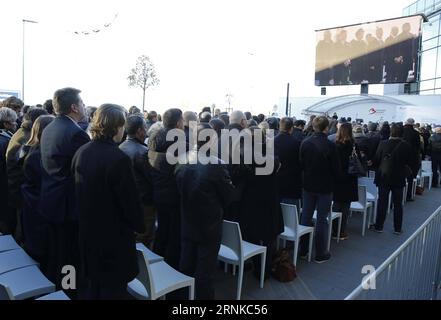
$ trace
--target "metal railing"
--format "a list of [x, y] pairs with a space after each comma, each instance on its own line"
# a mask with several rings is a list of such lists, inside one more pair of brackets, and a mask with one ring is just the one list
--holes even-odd
[[431, 217], [374, 272], [365, 277], [361, 285], [345, 298], [345, 300], [433, 300], [441, 298], [438, 294], [441, 289], [441, 207], [431, 215]]

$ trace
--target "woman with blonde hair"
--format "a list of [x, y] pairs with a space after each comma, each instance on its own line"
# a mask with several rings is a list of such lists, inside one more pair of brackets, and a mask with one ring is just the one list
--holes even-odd
[[23, 199], [22, 216], [22, 222], [24, 242], [24, 248], [36, 261], [40, 263], [40, 268], [43, 273], [47, 273], [50, 242], [49, 233], [49, 226], [39, 209], [41, 182], [42, 171], [41, 162], [40, 141], [43, 131], [56, 117], [49, 115], [44, 115], [37, 118], [32, 126], [30, 138], [20, 151], [20, 161], [23, 161], [23, 166], [24, 182], [21, 187]]

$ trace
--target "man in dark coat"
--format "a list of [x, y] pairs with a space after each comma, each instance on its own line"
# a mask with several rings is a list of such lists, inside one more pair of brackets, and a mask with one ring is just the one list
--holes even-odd
[[394, 208], [394, 228], [396, 234], [401, 234], [402, 230], [403, 206], [402, 207], [403, 193], [403, 189], [406, 183], [407, 168], [411, 163], [411, 157], [412, 149], [410, 145], [402, 139], [403, 135], [403, 126], [394, 123], [391, 127], [391, 139], [380, 142], [378, 149], [373, 161], [373, 167], [378, 168], [375, 179], [375, 182], [379, 189], [379, 193], [377, 219], [374, 228], [375, 231], [382, 233], [387, 211], [389, 193], [392, 192], [392, 197]]
[[367, 155], [367, 159], [368, 161], [372, 161], [376, 153], [379, 144], [381, 140], [381, 136], [377, 130], [378, 124], [376, 123], [370, 123], [368, 124], [368, 128], [369, 132], [365, 135], [368, 139], [368, 147], [369, 151]]
[[126, 121], [125, 127], [128, 138], [118, 147], [131, 159], [134, 172], [135, 179], [143, 206], [144, 218], [144, 222], [146, 233], [138, 235], [137, 240], [143, 243], [148, 247], [152, 247], [155, 232], [156, 212], [153, 203], [153, 188], [150, 175], [151, 168], [148, 159], [148, 148], [144, 143], [147, 136], [145, 121], [142, 116], [134, 115], [128, 117]]
[[301, 143], [304, 140], [305, 136], [304, 131], [306, 124], [307, 123], [303, 120], [297, 120], [294, 122], [294, 126], [293, 130], [292, 135], [295, 139]]
[[186, 164], [177, 165], [175, 172], [180, 195], [181, 207], [182, 235], [181, 233], [182, 244], [180, 266], [181, 272], [195, 278], [196, 294], [196, 300], [210, 300], [215, 299], [213, 281], [216, 268], [217, 257], [222, 237], [222, 222], [224, 215], [224, 210], [232, 200], [235, 189], [230, 179], [229, 174], [225, 167], [221, 164], [221, 160], [215, 157], [210, 158], [210, 164], [204, 165], [197, 161], [198, 154], [195, 150], [188, 152]]
[[40, 143], [41, 149], [42, 177], [41, 198], [45, 200], [40, 202], [40, 210], [51, 226], [53, 239], [53, 246], [50, 260], [52, 264], [49, 279], [56, 283], [57, 288], [61, 288], [62, 270], [63, 266], [71, 265], [77, 268], [79, 255], [78, 242], [78, 214], [75, 210], [75, 199], [74, 182], [71, 170], [71, 161], [79, 147], [87, 143], [90, 139], [86, 132], [81, 129], [77, 123], [85, 117], [85, 106], [79, 94], [80, 90], [72, 88], [66, 88], [55, 91], [53, 103], [57, 118], [48, 125], [43, 132]]
[[[317, 210], [317, 217], [315, 243], [316, 247], [316, 263], [322, 263], [330, 260], [330, 254], [326, 248], [328, 236], [328, 215], [330, 211], [335, 183], [341, 175], [341, 168], [335, 144], [327, 139], [327, 132], [329, 128], [329, 120], [325, 117], [321, 116], [313, 119], [313, 126], [315, 133], [311, 136], [303, 141], [300, 150], [300, 161], [303, 171], [303, 210], [301, 215], [300, 224], [307, 226], [312, 226], [312, 218], [315, 210]], [[308, 245], [308, 239], [303, 238], [301, 242], [301, 256], [307, 255]]]
[[435, 188], [439, 187], [439, 176], [438, 171], [440, 170], [441, 172], [441, 127], [437, 127], [434, 134], [430, 137], [428, 151], [431, 157], [432, 165], [433, 178], [432, 183], [432, 187], [436, 187]]
[[[157, 225], [156, 237], [154, 245], [154, 251], [158, 254], [164, 257], [166, 262], [176, 269], [179, 269], [180, 251], [180, 232], [181, 228], [180, 219], [180, 208], [179, 195], [174, 174], [175, 165], [168, 162], [167, 157], [168, 150], [175, 142], [166, 140], [168, 132], [175, 129], [183, 135], [184, 137], [182, 111], [178, 109], [169, 109], [164, 113], [163, 120], [163, 128], [155, 132], [150, 138], [148, 144], [149, 149], [148, 156], [151, 167], [151, 175], [153, 187], [153, 199], [157, 212]], [[186, 150], [184, 145], [183, 154]]]
[[[409, 118], [404, 126], [403, 131], [403, 139], [411, 146], [410, 161], [411, 161], [409, 165], [412, 171], [412, 175], [407, 178], [409, 186], [412, 186], [413, 179], [417, 177], [419, 171], [421, 166], [421, 142], [419, 132], [414, 129], [415, 122], [413, 118]], [[408, 201], [412, 201], [412, 188], [408, 188], [407, 199]]]
[[117, 144], [121, 142], [124, 132], [125, 111], [122, 107], [110, 104], [104, 104], [98, 109], [91, 129], [93, 140], [79, 148], [72, 161], [72, 170], [75, 182], [76, 204], [79, 215], [79, 240], [81, 267], [81, 274], [83, 283], [80, 289], [80, 298], [85, 299], [123, 299], [127, 294], [127, 283], [133, 280], [139, 272], [136, 253], [135, 232], [141, 233], [145, 231], [143, 222], [142, 205], [136, 185], [131, 160], [124, 152], [119, 149]]
[[293, 126], [293, 122], [291, 118], [282, 118], [280, 124], [280, 133], [274, 140], [275, 154], [279, 159], [281, 166], [277, 174], [277, 178], [281, 203], [290, 203], [297, 204], [298, 208], [300, 208], [299, 203], [301, 196], [302, 180], [299, 159], [300, 142], [292, 136]]

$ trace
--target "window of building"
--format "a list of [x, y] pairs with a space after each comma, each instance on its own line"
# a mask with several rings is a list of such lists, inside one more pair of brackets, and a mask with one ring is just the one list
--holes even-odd
[[419, 12], [424, 12], [425, 8], [425, 0], [418, 0], [416, 4], [417, 6], [416, 11]]
[[433, 17], [429, 20], [429, 22], [423, 24], [423, 41], [433, 38], [439, 35], [440, 17], [438, 14], [437, 16]]
[[422, 51], [426, 51], [430, 49], [434, 48], [438, 46], [439, 37], [436, 37], [429, 40], [424, 41], [422, 44]]
[[426, 0], [425, 9], [425, 13], [427, 14], [431, 12], [433, 12], [435, 1], [436, 0]]
[[420, 84], [420, 90], [423, 91], [430, 90], [435, 88], [435, 80], [425, 80], [427, 81], [422, 81]]
[[423, 80], [431, 79], [435, 78], [436, 71], [437, 53], [437, 48], [435, 48], [423, 52], [422, 54], [421, 63], [421, 74], [420, 79]]
[[436, 73], [436, 77], [441, 77], [441, 50], [438, 49], [437, 60]]
[[414, 15], [416, 13], [417, 3], [415, 3], [409, 6], [409, 15]]

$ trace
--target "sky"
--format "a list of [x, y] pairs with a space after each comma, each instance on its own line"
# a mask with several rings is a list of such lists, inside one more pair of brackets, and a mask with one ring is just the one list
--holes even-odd
[[[25, 104], [37, 104], [51, 98], [56, 89], [69, 86], [79, 88], [85, 105], [98, 106], [104, 103], [116, 103], [128, 108], [133, 105], [142, 106], [142, 90], [128, 87], [127, 78], [139, 55], [148, 55], [153, 62], [160, 82], [158, 86], [146, 90], [146, 109], [162, 112], [171, 107], [199, 111], [204, 106], [215, 105], [223, 110], [228, 106], [226, 95], [232, 94], [231, 107], [245, 111], [268, 114], [286, 93], [286, 87], [289, 82], [291, 97], [320, 96], [320, 88], [314, 85], [315, 49], [315, 30], [402, 16], [403, 7], [411, 4], [412, 0], [332, 0], [299, 1], [289, 0], [163, 0], [159, 1], [141, 0], [16, 0], [2, 2], [2, 16], [0, 20], [0, 90], [22, 90], [23, 19], [36, 20], [38, 24], [25, 23]], [[359, 93], [359, 86], [328, 88], [328, 95]], [[382, 94], [384, 86], [370, 86], [370, 93]]]

